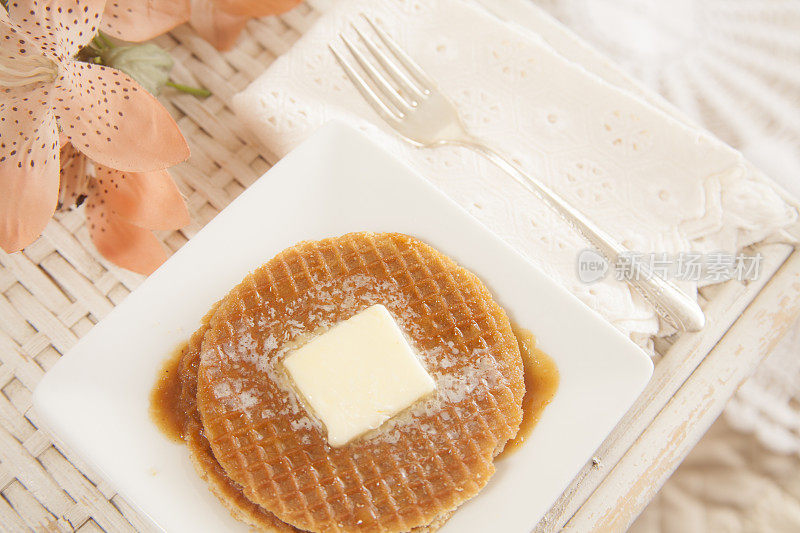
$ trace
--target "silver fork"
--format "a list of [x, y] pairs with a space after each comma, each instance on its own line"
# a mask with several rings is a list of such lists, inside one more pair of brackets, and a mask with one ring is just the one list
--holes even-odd
[[[350, 25], [364, 46], [359, 46], [342, 33], [338, 35], [364, 74], [331, 44], [330, 49], [349, 78], [376, 113], [407, 141], [419, 147], [432, 148], [444, 145], [456, 145], [468, 148], [482, 155], [507, 173], [528, 190], [536, 195], [562, 216], [571, 227], [597, 248], [611, 265], [616, 265], [627, 251], [624, 246], [607, 234], [535, 177], [528, 174], [507, 158], [469, 133], [464, 126], [454, 105], [437, 87], [434, 81], [403, 51], [391, 37], [366, 15], [361, 15], [384, 46], [385, 50], [355, 24]], [[628, 255], [626, 267], [633, 274], [628, 281], [655, 309], [660, 316], [680, 331], [698, 331], [704, 327], [705, 317], [699, 305], [669, 281], [655, 274], [647, 264]]]

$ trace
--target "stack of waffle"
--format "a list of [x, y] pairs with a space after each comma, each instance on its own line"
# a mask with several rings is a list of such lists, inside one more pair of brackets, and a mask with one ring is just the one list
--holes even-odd
[[[436, 531], [459, 505], [480, 492], [494, 472], [493, 459], [516, 434], [521, 421], [524, 387], [522, 358], [508, 319], [479, 279], [444, 255], [421, 242], [401, 234], [357, 233], [290, 247], [247, 277], [212, 309], [183, 352], [180, 369], [183, 434], [199, 473], [236, 518], [262, 529], [282, 531], [367, 532]], [[340, 447], [329, 446], [323, 424], [308, 411], [280, 362], [288, 352], [340, 322], [377, 303], [385, 306], [399, 325], [437, 386], [436, 391], [370, 432]]]

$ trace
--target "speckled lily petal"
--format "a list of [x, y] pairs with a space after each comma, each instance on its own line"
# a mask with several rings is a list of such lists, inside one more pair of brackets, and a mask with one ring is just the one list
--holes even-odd
[[175, 122], [164, 107], [149, 93], [122, 72], [101, 66], [75, 62], [63, 65], [61, 77], [56, 81], [57, 96], [55, 110], [64, 132], [76, 148], [98, 163], [120, 170], [144, 172], [163, 169], [185, 160], [189, 155], [189, 149]]
[[217, 8], [230, 14], [254, 17], [259, 17], [279, 14], [287, 11], [299, 4], [302, 0], [214, 0]]
[[126, 41], [139, 42], [154, 38], [189, 20], [190, 12], [190, 5], [189, 0], [108, 0], [103, 16], [101, 27], [108, 34]]
[[[14, 62], [24, 49], [26, 53], [32, 53], [39, 50], [43, 55], [53, 61], [58, 61], [56, 39], [47, 39], [39, 38], [35, 40], [15, 23], [11, 19], [9, 13], [0, 8], [0, 55], [10, 59]], [[44, 23], [40, 21], [40, 25]]]
[[65, 135], [60, 142], [60, 154], [59, 158], [60, 174], [60, 179], [58, 203], [58, 209], [75, 207], [81, 196], [86, 197], [88, 180], [86, 175], [87, 169], [87, 161], [86, 156], [75, 149], [68, 140]]
[[0, 97], [0, 247], [9, 252], [18, 251], [34, 241], [44, 228], [54, 212], [57, 200], [59, 177], [58, 152], [58, 133], [54, 116], [50, 110], [49, 100], [53, 97], [48, 94], [44, 85], [40, 85], [23, 96], [15, 95], [14, 99], [5, 94]]
[[167, 230], [176, 229], [187, 225], [190, 221], [188, 210], [182, 197], [169, 172], [164, 170], [142, 173], [126, 173], [98, 165], [96, 175], [97, 184], [95, 188], [97, 195], [105, 200], [105, 205], [125, 221], [150, 230]]
[[107, 0], [10, 0], [8, 6], [9, 18], [34, 41], [41, 46], [48, 56], [61, 62], [69, 59], [94, 37], [100, 22], [100, 15]]
[[107, 259], [117, 265], [141, 274], [147, 275], [151, 273], [166, 260], [166, 254], [160, 243], [151, 231], [131, 224], [116, 215], [103, 203], [103, 199], [91, 190], [97, 184], [93, 181], [90, 190], [90, 196], [86, 203], [86, 216], [90, 235], [98, 251]]
[[246, 24], [248, 17], [225, 13], [217, 9], [213, 0], [192, 0], [191, 16], [190, 23], [203, 38], [219, 50], [228, 50], [235, 44], [239, 35]]
[[33, 42], [31, 38], [9, 20], [6, 12], [0, 9], [0, 94], [7, 94], [15, 90], [28, 90], [25, 85], [37, 80], [42, 81], [51, 80], [55, 77], [57, 70], [57, 65], [55, 61], [43, 54], [44, 49]]

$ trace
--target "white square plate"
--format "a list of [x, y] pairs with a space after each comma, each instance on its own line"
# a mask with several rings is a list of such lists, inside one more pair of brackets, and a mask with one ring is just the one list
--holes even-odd
[[422, 178], [371, 143], [363, 135], [341, 124], [331, 122], [282, 160], [225, 209], [95, 327], [47, 373], [34, 394], [34, 408], [45, 425], [65, 447], [94, 466], [128, 501], [166, 532], [245, 531], [249, 528], [233, 520], [195, 473], [185, 447], [165, 439], [148, 416], [149, 394], [164, 359], [197, 328], [207, 309], [252, 270], [295, 242], [362, 230], [403, 232], [424, 240], [479, 275], [516, 323], [533, 331], [543, 349], [554, 358], [562, 378], [558, 392], [524, 447], [497, 464], [497, 472], [482, 493], [457, 511], [442, 531], [448, 533], [529, 532], [544, 514], [640, 394], [652, 374], [652, 363], [640, 349]]

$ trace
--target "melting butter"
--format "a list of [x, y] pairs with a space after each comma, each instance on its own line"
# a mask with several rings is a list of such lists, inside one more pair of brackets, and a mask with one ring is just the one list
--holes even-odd
[[435, 382], [425, 369], [388, 310], [378, 303], [337, 324], [326, 332], [288, 354], [282, 363], [296, 388], [315, 415], [325, 425], [329, 445], [336, 447], [342, 446], [363, 434], [379, 427], [385, 422], [437, 388]]

